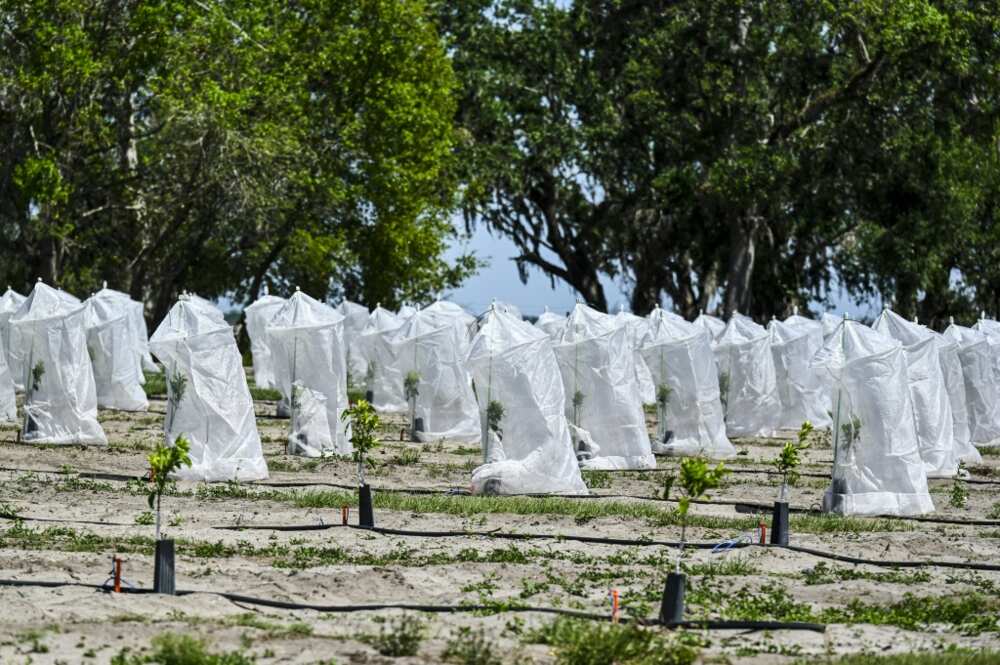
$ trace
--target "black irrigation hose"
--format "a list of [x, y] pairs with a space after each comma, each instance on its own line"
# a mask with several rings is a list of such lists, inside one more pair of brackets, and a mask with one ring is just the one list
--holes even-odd
[[0, 515], [0, 519], [6, 519], [12, 521], [23, 521], [71, 524], [82, 524], [104, 526], [121, 526], [128, 527], [135, 526], [135, 524], [94, 520], [86, 520], [37, 517], [33, 517], [18, 515], [11, 516], [9, 515]]
[[[974, 519], [966, 519], [954, 517], [914, 516], [869, 516], [873, 518], [883, 517], [887, 519], [893, 519], [905, 521], [972, 526], [1000, 526], [1000, 520]], [[758, 514], [774, 509], [771, 505], [737, 501], [733, 502], [717, 501], [718, 504], [733, 505], [739, 514]], [[793, 513], [817, 515], [828, 515], [824, 511], [812, 508], [794, 507], [790, 506], [789, 511]]]
[[[348, 613], [394, 609], [432, 613], [507, 612], [551, 614], [598, 621], [610, 621], [610, 615], [554, 607], [519, 605], [441, 605], [406, 603], [383, 603], [336, 605], [325, 605], [269, 599], [221, 591], [177, 590], [175, 595], [182, 596], [204, 593], [216, 595], [232, 602], [288, 610], [310, 610], [325, 613]], [[639, 625], [657, 625], [667, 628], [714, 629], [723, 630], [801, 630], [823, 633], [827, 627], [823, 624], [802, 622], [702, 620], [675, 622], [662, 622], [658, 619], [638, 619]], [[110, 586], [68, 581], [24, 580], [0, 579], [0, 586], [55, 588], [70, 586], [110, 592]], [[151, 588], [123, 587], [122, 592], [136, 594], [150, 594], [155, 592]]]
[[872, 565], [881, 567], [898, 568], [942, 567], [947, 568], [988, 571], [1000, 571], [1000, 564], [993, 564], [977, 562], [931, 561], [880, 561], [832, 553], [805, 547], [792, 545], [779, 546], [788, 550], [846, 563]]

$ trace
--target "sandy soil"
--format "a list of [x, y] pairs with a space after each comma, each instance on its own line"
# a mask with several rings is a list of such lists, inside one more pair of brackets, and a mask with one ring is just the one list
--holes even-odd
[[[609, 591], [617, 588], [627, 611], [653, 617], [676, 551], [669, 548], [588, 544], [564, 540], [508, 541], [485, 537], [430, 538], [389, 536], [348, 528], [293, 532], [218, 529], [232, 525], [340, 524], [341, 512], [332, 493], [319, 508], [301, 507], [320, 492], [347, 493], [331, 485], [353, 485], [353, 465], [347, 460], [308, 460], [283, 454], [287, 421], [272, 418], [274, 403], [257, 402], [258, 422], [272, 476], [267, 483], [244, 487], [181, 483], [165, 501], [168, 535], [178, 541], [177, 586], [200, 592], [182, 597], [112, 594], [79, 587], [44, 588], [0, 586], [0, 663], [106, 663], [123, 649], [146, 650], [155, 634], [178, 631], [204, 637], [215, 650], [243, 650], [263, 663], [390, 662], [435, 663], [462, 626], [481, 629], [503, 661], [555, 662], [553, 649], [525, 640], [526, 633], [554, 620], [538, 613], [452, 614], [423, 615], [428, 629], [417, 656], [395, 659], [379, 655], [373, 637], [399, 618], [400, 610], [343, 614], [267, 609], [231, 602], [209, 592], [223, 591], [316, 604], [507, 602], [609, 613]], [[124, 560], [124, 578], [139, 587], [152, 585], [152, 529], [141, 482], [85, 477], [86, 472], [142, 476], [148, 451], [161, 434], [164, 402], [153, 399], [150, 414], [101, 413], [111, 444], [106, 448], [19, 446], [14, 428], [0, 429], [0, 503], [28, 520], [0, 519], [0, 579], [105, 582], [116, 551]], [[961, 571], [938, 567], [899, 570], [837, 563], [786, 550], [756, 547], [713, 554], [706, 550], [688, 552], [690, 617], [735, 618], [726, 611], [788, 617], [789, 602], [814, 615], [858, 603], [887, 607], [914, 595], [913, 604], [980, 594], [996, 599], [1000, 573]], [[663, 481], [676, 470], [677, 460], [661, 458], [656, 472], [587, 474], [596, 498], [572, 500], [613, 506], [608, 516], [568, 514], [569, 509], [542, 511], [540, 502], [525, 501], [520, 514], [419, 508], [376, 511], [378, 525], [418, 530], [495, 530], [678, 540], [680, 528], [654, 517], [677, 505], [661, 499]], [[826, 633], [715, 631], [703, 634], [703, 662], [770, 663], [859, 651], [892, 652], [939, 649], [947, 645], [1000, 649], [1000, 626], [974, 632], [946, 620], [908, 630], [855, 618], [829, 624]], [[793, 543], [828, 551], [885, 560], [939, 560], [1000, 562], [1000, 526], [857, 520], [846, 530], [833, 519], [814, 519], [793, 534]], [[447, 441], [419, 444], [398, 441], [403, 419], [388, 416], [372, 482], [377, 492], [398, 489], [464, 490], [481, 455], [477, 449]], [[693, 506], [695, 516], [720, 518], [717, 525], [689, 527], [689, 540], [720, 541], [744, 535], [757, 520], [726, 502], [771, 503], [777, 493], [778, 477], [767, 473], [781, 440], [738, 440], [739, 456], [728, 465], [748, 472], [732, 473], [710, 503]], [[937, 516], [1000, 521], [1000, 456], [987, 456], [972, 478], [997, 484], [968, 483], [964, 507], [951, 506], [954, 481], [931, 481]], [[827, 481], [806, 475], [793, 492], [793, 506], [818, 506]], [[805, 473], [828, 472], [831, 450], [820, 435], [805, 453]], [[447, 503], [472, 505], [473, 498], [457, 496]]]

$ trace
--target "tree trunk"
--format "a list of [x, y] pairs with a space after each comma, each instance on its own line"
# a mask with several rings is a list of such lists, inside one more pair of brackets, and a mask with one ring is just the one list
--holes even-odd
[[745, 218], [735, 218], [730, 225], [730, 242], [724, 303], [724, 313], [727, 318], [737, 311], [749, 312], [751, 305], [751, 280], [753, 272], [756, 247], [755, 236], [759, 223], [753, 214]]

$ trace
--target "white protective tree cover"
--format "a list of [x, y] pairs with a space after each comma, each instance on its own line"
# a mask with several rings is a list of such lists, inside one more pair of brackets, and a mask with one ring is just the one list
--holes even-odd
[[[543, 331], [494, 306], [485, 316], [480, 329], [472, 341], [467, 362], [475, 382], [487, 462], [472, 472], [472, 492], [478, 494], [588, 494], [574, 452], [565, 412], [565, 394], [551, 340]], [[487, 431], [487, 408], [492, 400], [503, 405], [503, 414], [498, 431]]]
[[366, 391], [371, 393], [371, 403], [376, 410], [389, 412], [405, 410], [405, 399], [402, 385], [395, 381], [389, 382], [382, 379], [376, 347], [381, 343], [381, 336], [396, 330], [404, 323], [396, 314], [377, 305], [372, 311], [365, 326], [359, 335], [356, 346], [358, 357], [364, 369], [360, 377]]
[[91, 360], [97, 394], [98, 407], [133, 412], [148, 410], [148, 401], [142, 386], [144, 380], [142, 372], [142, 348], [139, 343], [131, 319], [134, 309], [129, 305], [132, 301], [113, 296], [95, 294], [84, 303], [84, 321], [88, 351]]
[[562, 330], [566, 323], [568, 317], [551, 312], [547, 306], [544, 311], [538, 317], [534, 325], [546, 333], [551, 339], [556, 340], [561, 334]]
[[653, 404], [656, 399], [655, 387], [650, 372], [641, 353], [644, 339], [649, 331], [649, 322], [644, 318], [625, 311], [623, 304], [615, 316], [615, 323], [628, 331], [629, 341], [635, 356], [635, 367], [640, 396], [644, 404]]
[[167, 412], [164, 427], [167, 444], [172, 445], [178, 436], [184, 435], [190, 443], [191, 467], [181, 469], [175, 474], [182, 479], [212, 481], [244, 481], [266, 479], [268, 474], [256, 425], [254, 410], [239, 352], [231, 326], [205, 311], [203, 306], [182, 295], [150, 338], [151, 352], [163, 363], [168, 392]]
[[[797, 305], [793, 310], [793, 314], [784, 320], [784, 324], [797, 328], [803, 329], [809, 333], [810, 349], [810, 360], [823, 346], [826, 335], [824, 324], [821, 320], [813, 319], [799, 315]], [[824, 413], [826, 413], [826, 427], [832, 422], [830, 415], [833, 410], [832, 400], [829, 382], [825, 381], [821, 372], [819, 382], [824, 401]]]
[[512, 316], [520, 320], [523, 320], [523, 316], [520, 309], [516, 305], [500, 301], [493, 301], [492, 306], [496, 309]]
[[361, 332], [368, 323], [369, 311], [365, 306], [345, 299], [337, 306], [336, 311], [344, 317], [343, 334], [346, 347], [346, 356], [347, 370], [352, 384], [359, 384], [364, 374], [365, 365], [357, 356], [356, 342]]
[[410, 317], [417, 312], [417, 308], [413, 307], [414, 306], [404, 304], [400, 306], [396, 313], [397, 317], [403, 320]]
[[908, 383], [920, 454], [923, 460], [928, 477], [953, 477], [957, 473], [959, 460], [955, 445], [951, 404], [946, 391], [941, 365], [938, 345], [932, 334], [925, 328], [906, 320], [885, 307], [872, 327], [878, 332], [902, 343], [906, 358]]
[[657, 395], [665, 398], [665, 405], [657, 404], [657, 438], [651, 445], [654, 453], [722, 459], [734, 456], [737, 452], [726, 435], [724, 415], [720, 398], [717, 366], [711, 346], [710, 334], [703, 328], [687, 321], [679, 316], [656, 307], [649, 317], [649, 330], [643, 342], [642, 354], [656, 388]]
[[993, 350], [986, 335], [979, 331], [952, 323], [944, 332], [944, 336], [958, 344], [958, 353], [961, 363], [965, 388], [966, 402], [971, 440], [978, 447], [990, 447], [1000, 445], [1000, 388], [994, 368], [994, 357]]
[[130, 336], [133, 340], [137, 351], [140, 355], [140, 378], [144, 384], [143, 370], [153, 373], [158, 373], [160, 369], [153, 360], [148, 345], [148, 331], [146, 326], [144, 304], [134, 300], [127, 294], [107, 287], [107, 282], [104, 282], [102, 289], [92, 296], [97, 299], [116, 302], [126, 311]]
[[627, 330], [616, 323], [613, 317], [578, 303], [570, 315], [555, 349], [566, 394], [566, 409], [581, 467], [589, 469], [638, 469], [655, 467], [634, 365], [635, 355], [629, 341]]
[[465, 361], [469, 342], [464, 336], [466, 328], [459, 318], [428, 307], [416, 313], [394, 330], [369, 336], [369, 360], [376, 363], [376, 376], [372, 388], [376, 407], [395, 412], [408, 411], [409, 407], [402, 388], [409, 372], [415, 372], [419, 378], [415, 402], [414, 417], [423, 421], [423, 432], [417, 432], [417, 438], [423, 442], [443, 438], [471, 442], [480, 441], [479, 413]]
[[97, 419], [97, 398], [93, 370], [87, 348], [84, 307], [71, 301], [65, 294], [39, 281], [11, 319], [12, 337], [21, 346], [16, 350], [24, 360], [24, 383], [26, 390], [24, 409], [25, 419], [20, 440], [31, 443], [107, 445], [107, 438]]
[[8, 363], [6, 354], [0, 347], [0, 423], [14, 423], [17, 419], [17, 411], [15, 389], [13, 380]]
[[467, 348], [476, 322], [476, 318], [459, 305], [452, 302], [440, 299], [420, 310], [425, 316], [432, 316], [437, 320], [450, 320], [460, 330], [464, 346]]
[[932, 512], [934, 508], [928, 489], [924, 464], [919, 451], [908, 384], [906, 357], [902, 344], [856, 321], [847, 320], [841, 322], [812, 361], [813, 367], [824, 370], [833, 384], [835, 405], [833, 433], [834, 453], [833, 480], [824, 500], [826, 510], [847, 515], [912, 515]]
[[23, 391], [23, 379], [24, 375], [23, 360], [17, 351], [21, 345], [13, 338], [14, 332], [10, 324], [10, 319], [27, 297], [13, 291], [9, 285], [6, 290], [0, 298], [0, 351], [5, 355], [8, 367], [11, 374], [16, 391]]
[[820, 321], [822, 325], [824, 340], [834, 333], [840, 324], [845, 318], [837, 316], [828, 312], [821, 313]]
[[981, 455], [972, 443], [966, 396], [965, 384], [958, 342], [934, 331], [929, 331], [934, 338], [938, 347], [941, 370], [952, 411], [953, 432], [955, 451], [959, 459], [967, 464], [979, 464], [983, 461]]
[[815, 428], [828, 428], [831, 423], [828, 394], [821, 374], [810, 366], [811, 359], [822, 346], [822, 333], [818, 323], [812, 326], [798, 322], [788, 323], [773, 319], [769, 324], [770, 342], [781, 409], [777, 426], [782, 429], [799, 429], [804, 421], [810, 421]]
[[722, 335], [726, 328], [726, 322], [719, 318], [711, 315], [705, 314], [703, 310], [694, 320], [694, 324], [700, 326], [710, 334], [711, 340], [714, 345], [718, 338]]
[[285, 298], [269, 294], [266, 290], [263, 295], [244, 310], [247, 333], [251, 343], [251, 351], [255, 385], [261, 388], [277, 389], [271, 344], [267, 331], [268, 323], [286, 302]]
[[767, 330], [748, 317], [734, 312], [721, 336], [716, 341], [715, 352], [719, 373], [720, 391], [726, 415], [727, 435], [731, 437], [750, 436], [769, 437], [774, 435], [780, 424], [781, 406], [771, 345], [771, 337]]
[[289, 405], [291, 422], [288, 443], [288, 453], [310, 457], [351, 454], [352, 448], [341, 415], [348, 406], [346, 375], [346, 352], [344, 340], [344, 317], [333, 308], [297, 290], [267, 324], [267, 332], [271, 345], [278, 388]]
[[186, 298], [189, 305], [197, 309], [210, 318], [222, 323], [229, 325], [225, 320], [223, 312], [212, 302], [196, 294], [186, 292], [181, 295]]

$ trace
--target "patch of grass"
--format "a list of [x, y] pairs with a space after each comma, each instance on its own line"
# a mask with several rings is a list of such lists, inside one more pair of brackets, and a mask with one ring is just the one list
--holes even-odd
[[470, 627], [461, 627], [448, 641], [442, 655], [444, 661], [461, 665], [502, 665], [506, 662], [511, 662], [504, 659], [510, 654], [501, 652], [500, 648], [487, 638], [484, 630], [473, 631]]
[[281, 398], [281, 394], [279, 390], [268, 388], [261, 388], [251, 384], [248, 389], [253, 400], [258, 401], [271, 401], [278, 402]]
[[381, 625], [379, 634], [366, 637], [365, 641], [372, 645], [382, 656], [397, 657], [411, 657], [416, 655], [426, 634], [426, 623], [413, 614], [404, 614], [387, 625]]
[[124, 649], [111, 659], [111, 665], [167, 665], [253, 665], [256, 660], [239, 652], [221, 653], [210, 653], [203, 642], [190, 636], [167, 633], [153, 638], [152, 643], [152, 652], [147, 654], [132, 654], [128, 648]]
[[229, 625], [256, 629], [264, 632], [268, 638], [305, 637], [312, 635], [313, 631], [312, 626], [303, 622], [294, 622], [286, 624], [268, 620], [254, 613], [244, 613], [226, 619], [225, 623]]
[[583, 470], [581, 473], [584, 481], [587, 486], [592, 489], [599, 488], [609, 488], [612, 484], [612, 475], [609, 471], [593, 470]]
[[887, 655], [879, 654], [856, 654], [837, 658], [819, 659], [812, 657], [807, 659], [796, 661], [795, 665], [994, 665], [1000, 661], [1000, 651], [972, 651], [950, 648], [945, 650], [936, 650], [931, 652]]
[[813, 567], [802, 572], [806, 585], [816, 585], [829, 584], [852, 580], [868, 580], [880, 583], [911, 584], [925, 583], [931, 581], [931, 575], [927, 571], [917, 570], [912, 572], [897, 570], [872, 572], [851, 567], [834, 567], [825, 562], [819, 562]]
[[558, 665], [603, 665], [610, 663], [625, 665], [691, 665], [698, 657], [697, 641], [682, 633], [671, 638], [665, 637], [662, 633], [632, 624], [623, 625], [604, 624], [562, 617], [536, 631], [528, 633], [525, 639], [530, 642], [549, 645], [555, 650]]
[[144, 372], [145, 382], [143, 386], [144, 391], [147, 397], [165, 397], [167, 393], [166, 378], [164, 372], [154, 373]]
[[150, 511], [145, 511], [134, 518], [134, 522], [138, 525], [144, 525], [146, 526], [154, 524], [154, 514]]
[[986, 632], [1000, 632], [1000, 600], [976, 593], [952, 597], [919, 597], [908, 593], [903, 600], [886, 606], [865, 603], [858, 599], [852, 599], [845, 608], [826, 608], [820, 615], [821, 620], [832, 623], [864, 623], [876, 625], [892, 625], [908, 630], [925, 630], [934, 625], [940, 624], [947, 625], [966, 635], [976, 635]]
[[392, 456], [389, 461], [389, 464], [400, 466], [410, 466], [418, 464], [420, 460], [420, 450], [417, 448], [407, 447]]

